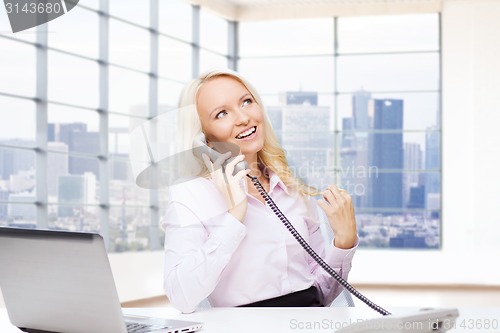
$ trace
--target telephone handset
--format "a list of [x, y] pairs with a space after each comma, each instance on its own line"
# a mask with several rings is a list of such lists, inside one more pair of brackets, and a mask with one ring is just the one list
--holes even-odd
[[[193, 154], [199, 159], [203, 162], [202, 154], [207, 154], [211, 161], [214, 162], [225, 152], [231, 152], [231, 157], [225, 161], [222, 165], [223, 171], [227, 164], [240, 154], [240, 149], [238, 145], [232, 143], [226, 142], [216, 142], [212, 143], [213, 148], [209, 147], [203, 133], [198, 134], [193, 141]], [[234, 175], [240, 171], [248, 169], [248, 164], [245, 160], [241, 162], [237, 163], [234, 169], [233, 174]]]

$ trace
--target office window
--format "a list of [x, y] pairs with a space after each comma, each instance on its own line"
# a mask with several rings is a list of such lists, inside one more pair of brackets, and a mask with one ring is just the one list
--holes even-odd
[[200, 53], [200, 63], [199, 65], [200, 69], [200, 73], [211, 70], [223, 68], [227, 68], [228, 66], [228, 61], [227, 57], [216, 54], [205, 50], [201, 50]]
[[30, 147], [35, 147], [36, 124], [35, 115], [35, 103], [30, 100], [0, 96], [1, 111], [4, 116], [1, 118], [0, 125], [0, 145], [3, 144], [15, 146]]
[[213, 14], [213, 13], [202, 8], [200, 11], [200, 26], [202, 27], [200, 30], [200, 44], [203, 48], [223, 54], [228, 54], [228, 22], [224, 19]]
[[35, 58], [36, 50], [34, 45], [12, 40], [4, 38], [0, 38], [0, 49], [5, 51], [0, 52], [0, 63], [2, 64], [0, 86], [0, 92], [19, 95], [30, 96], [34, 96], [36, 87], [36, 65]]
[[[48, 49], [34, 47], [36, 33], [20, 33], [8, 38], [0, 37], [0, 48], [10, 51], [1, 53], [0, 105], [11, 112], [0, 114], [0, 224], [38, 226], [74, 230], [92, 230], [104, 232], [110, 252], [161, 248], [161, 233], [158, 228], [165, 193], [138, 188], [135, 184], [128, 155], [130, 140], [126, 133], [146, 120], [176, 107], [181, 89], [194, 72], [228, 66], [228, 21], [201, 8], [199, 22], [193, 22], [193, 7], [181, 0], [159, 0], [159, 33], [150, 29], [149, 2], [112, 0], [109, 4], [109, 37], [99, 30], [98, 2], [91, 0], [36, 32], [47, 35]], [[262, 95], [266, 108], [297, 176], [318, 187], [334, 182], [342, 184], [360, 177], [366, 193], [355, 198], [362, 247], [434, 248], [440, 246], [441, 158], [439, 14], [420, 15], [326, 18], [239, 23], [238, 69], [253, 83]], [[152, 57], [151, 36], [159, 39], [158, 57]], [[47, 185], [47, 198], [37, 198], [37, 191]], [[392, 201], [386, 201], [388, 190], [399, 195]], [[352, 175], [353, 165], [366, 171]], [[48, 96], [35, 88], [48, 86]], [[101, 37], [108, 37], [109, 45], [100, 45]], [[46, 170], [45, 174], [35, 178], [35, 170]], [[201, 45], [192, 45], [193, 36], [198, 37]], [[199, 48], [199, 64], [192, 62]], [[36, 199], [47, 205], [35, 208]], [[104, 52], [99, 47], [109, 48], [109, 56]], [[46, 141], [48, 154], [43, 157]], [[36, 130], [46, 126], [46, 132]], [[71, 38], [67, 31], [71, 24]]]
[[240, 23], [239, 34], [241, 42], [239, 46], [240, 55], [245, 58], [250, 57], [288, 56], [333, 54], [333, 38], [334, 28], [332, 19], [296, 19], [292, 20], [245, 22]]
[[50, 32], [48, 35], [48, 42], [51, 48], [67, 51], [79, 55], [97, 59], [98, 57], [98, 30], [99, 26], [98, 21], [98, 16], [95, 11], [83, 10], [72, 11], [70, 16], [50, 21], [48, 25]]
[[[109, 25], [109, 35], [100, 29], [99, 1], [89, 0], [80, 2], [69, 14], [35, 30], [0, 37], [0, 48], [10, 51], [1, 53], [0, 103], [3, 111], [0, 115], [0, 224], [4, 225], [101, 232], [110, 251], [156, 250], [161, 248], [163, 235], [159, 228], [160, 213], [163, 209], [160, 203], [165, 201], [165, 191], [155, 192], [136, 186], [129, 158], [130, 138], [129, 131], [145, 121], [176, 106], [181, 89], [193, 74], [192, 6], [180, 0], [159, 1], [159, 26], [150, 31], [149, 2], [137, 1], [109, 1], [109, 16], [103, 16]], [[215, 56], [208, 62], [215, 62], [228, 56], [221, 50], [227, 46], [227, 27], [224, 36], [204, 35], [207, 42], [220, 41], [210, 53]], [[216, 25], [214, 34], [224, 28], [227, 21], [209, 16], [205, 25]], [[36, 48], [34, 44], [37, 34], [41, 34], [40, 43], [47, 37], [47, 48]], [[150, 43], [151, 37], [159, 38], [159, 50], [153, 49]], [[0, 26], [6, 31], [10, 30], [3, 19]], [[48, 88], [46, 97], [43, 89], [36, 90], [37, 86]], [[47, 194], [46, 198], [40, 197], [40, 190]], [[151, 51], [160, 52], [153, 58]], [[107, 44], [100, 43], [102, 39], [109, 40]], [[42, 204], [36, 208], [36, 200]]]
[[10, 138], [10, 139], [1, 138], [0, 141], [0, 225], [7, 226], [32, 227], [36, 225], [36, 212], [34, 204], [36, 200], [34, 191], [36, 175], [35, 162], [35, 156], [34, 152], [29, 150], [3, 147], [3, 145], [23, 145], [23, 140]]
[[135, 117], [131, 117], [119, 115], [110, 115], [109, 122], [109, 135], [108, 139], [109, 149], [109, 160], [108, 169], [110, 181], [110, 202], [114, 205], [121, 205], [125, 197], [129, 204], [136, 206], [138, 205], [145, 206], [149, 206], [149, 191], [135, 185], [135, 181], [130, 162], [129, 155], [131, 144], [130, 132], [140, 124], [144, 123], [145, 119]]
[[[338, 41], [337, 78], [339, 95], [337, 107], [338, 159], [340, 163], [338, 179], [341, 184], [366, 190], [364, 194], [354, 193], [358, 222], [362, 220], [360, 231], [360, 244], [367, 247], [414, 248], [420, 249], [440, 247], [440, 197], [441, 193], [440, 160], [440, 77], [439, 16], [434, 14], [385, 17], [347, 18], [338, 18]], [[374, 33], [381, 37], [374, 40]]]
[[239, 69], [252, 83], [261, 94], [269, 94], [284, 93], [288, 91], [301, 91], [329, 92], [333, 90], [333, 84], [334, 64], [331, 57], [323, 56], [310, 56], [306, 57], [289, 57], [257, 58], [241, 59], [239, 63]]
[[343, 119], [351, 116], [353, 109], [353, 99], [360, 99], [363, 94], [377, 100], [395, 98], [393, 99], [404, 100], [404, 107], [405, 113], [403, 119], [403, 129], [411, 131], [423, 131], [431, 127], [440, 126], [438, 121], [440, 116], [439, 110], [440, 96], [439, 92], [428, 92], [388, 93], [370, 93], [367, 90], [361, 89], [353, 92], [339, 95], [337, 99], [338, 106], [337, 119], [337, 123], [341, 124]]
[[102, 227], [99, 222], [99, 207], [96, 205], [82, 205], [81, 203], [88, 194], [89, 189], [86, 187], [88, 186], [77, 177], [73, 178], [66, 177], [61, 180], [62, 184], [72, 184], [73, 188], [70, 191], [61, 193], [62, 204], [58, 205], [49, 204], [47, 208], [48, 214], [48, 228], [56, 230], [82, 231], [87, 232], [93, 232], [100, 233]]
[[338, 90], [341, 92], [350, 92], [358, 90], [362, 88], [371, 91], [407, 91], [430, 90], [435, 91], [439, 89], [439, 53], [433, 52], [434, 53], [402, 54], [390, 54], [339, 56], [337, 65], [338, 73]]
[[62, 102], [70, 104], [94, 108], [98, 107], [98, 78], [98, 64], [94, 61], [88, 60], [54, 51], [48, 51], [48, 99], [52, 102]]
[[183, 0], [159, 0], [159, 23], [160, 33], [168, 35], [188, 42], [192, 42], [192, 8]]
[[[112, 207], [110, 210], [110, 223], [109, 227], [110, 239], [110, 249], [115, 252], [134, 251], [142, 251], [150, 249], [150, 227], [150, 207], [134, 207], [129, 205], [125, 196], [123, 202], [119, 207]], [[156, 225], [154, 228], [159, 229]]]
[[49, 104], [48, 113], [48, 139], [49, 149], [51, 145], [59, 147], [63, 145], [66, 147], [65, 151], [71, 153], [81, 153], [96, 156], [100, 153], [100, 139], [98, 114], [94, 111], [82, 110], [75, 108], [71, 108], [63, 106]]
[[137, 27], [131, 24], [126, 23], [113, 19], [109, 19], [109, 63], [116, 64], [141, 71], [148, 72], [149, 70], [149, 60], [150, 38], [149, 32], [145, 29]]
[[110, 114], [108, 120], [109, 128], [108, 139], [108, 143], [109, 147], [108, 150], [109, 154], [119, 155], [122, 154], [128, 154], [130, 146], [130, 138], [129, 131], [132, 129], [145, 120], [141, 118], [130, 117], [126, 115], [114, 114]]
[[183, 88], [184, 88], [184, 84], [175, 81], [159, 79], [158, 82], [158, 88], [159, 94], [158, 101], [159, 105], [160, 113], [163, 108], [169, 109], [173, 107], [177, 107], [179, 98]]
[[435, 14], [416, 15], [340, 18], [313, 20], [304, 29], [293, 21], [270, 21], [255, 23], [240, 22], [240, 54], [239, 69], [256, 87], [261, 94], [268, 114], [282, 144], [287, 152], [287, 158], [296, 176], [321, 190], [333, 182], [342, 185], [352, 194], [355, 205], [361, 246], [381, 248], [440, 248], [441, 175], [440, 162], [441, 150], [440, 81], [439, 16]]
[[365, 52], [374, 52], [435, 51], [439, 51], [439, 21], [434, 13], [425, 15], [403, 15], [383, 16], [361, 17], [344, 17], [338, 20], [338, 51], [340, 54]]
[[109, 11], [111, 16], [137, 24], [144, 26], [149, 26], [149, 1], [133, 0], [109, 0]]
[[109, 68], [109, 109], [118, 113], [129, 114], [146, 117], [149, 116], [148, 102], [149, 80], [147, 75], [124, 69], [111, 66]]
[[[48, 154], [48, 172], [49, 176], [47, 177], [49, 189], [49, 202], [70, 205], [78, 204], [93, 205], [98, 205], [100, 194], [98, 187], [100, 183], [100, 174], [98, 161], [96, 157], [85, 156], [80, 154], [64, 154], [66, 147], [59, 142], [49, 143], [49, 148], [52, 152]], [[69, 217], [67, 211], [63, 217]], [[51, 185], [49, 181], [55, 181]], [[77, 190], [81, 192], [76, 193]]]
[[34, 228], [36, 225], [36, 208], [34, 204], [24, 204], [23, 202], [29, 201], [34, 202], [34, 197], [30, 193], [24, 192], [20, 192], [22, 193], [9, 194], [7, 198], [10, 201], [7, 204], [3, 203], [0, 208], [0, 215], [2, 214], [2, 210], [6, 216], [6, 221], [4, 217], [2, 222], [11, 227], [26, 228]]
[[186, 43], [177, 41], [171, 38], [160, 36], [159, 39], [159, 73], [161, 77], [186, 81], [191, 80], [192, 70], [192, 53], [191, 51], [192, 47]]

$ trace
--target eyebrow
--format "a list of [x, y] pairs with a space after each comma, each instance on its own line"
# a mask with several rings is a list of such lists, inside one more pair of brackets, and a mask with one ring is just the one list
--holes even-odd
[[211, 117], [213, 113], [217, 111], [221, 111], [225, 109], [226, 107], [226, 105], [222, 105], [222, 106], [217, 107], [212, 110], [209, 114], [209, 117]]
[[241, 101], [247, 98], [248, 97], [252, 97], [253, 99], [253, 97], [250, 93], [246, 93], [240, 98], [240, 102]]

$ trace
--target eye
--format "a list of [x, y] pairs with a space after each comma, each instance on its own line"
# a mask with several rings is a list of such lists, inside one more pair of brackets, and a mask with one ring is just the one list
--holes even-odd
[[244, 100], [242, 105], [245, 106], [246, 106], [252, 103], [253, 102], [252, 99], [249, 98]]
[[226, 115], [227, 115], [227, 113], [224, 109], [223, 111], [218, 112], [215, 117], [217, 118], [215, 119], [220, 119]]

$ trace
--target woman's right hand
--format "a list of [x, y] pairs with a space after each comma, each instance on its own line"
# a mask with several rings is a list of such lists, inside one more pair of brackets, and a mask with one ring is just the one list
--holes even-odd
[[234, 169], [237, 163], [243, 161], [244, 157], [243, 155], [238, 155], [223, 168], [221, 167], [225, 161], [231, 157], [231, 151], [220, 155], [213, 163], [206, 154], [202, 154], [203, 161], [207, 167], [216, 186], [223, 195], [228, 206], [228, 212], [231, 214], [241, 222], [243, 222], [245, 218], [248, 204], [247, 201], [246, 194], [240, 186], [240, 180], [248, 174], [250, 170], [248, 169], [240, 171], [235, 175], [233, 176]]

